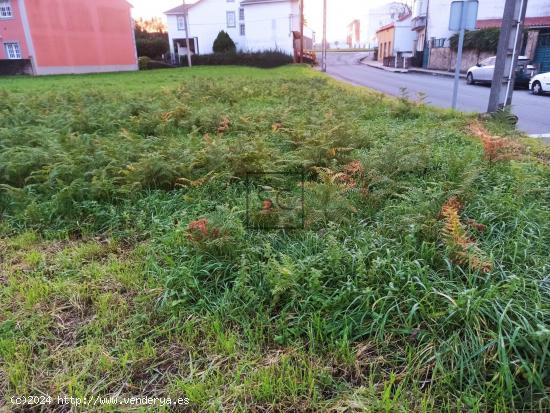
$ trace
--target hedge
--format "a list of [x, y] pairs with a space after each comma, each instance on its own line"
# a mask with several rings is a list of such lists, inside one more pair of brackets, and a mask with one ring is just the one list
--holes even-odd
[[[293, 63], [293, 57], [280, 51], [265, 51], [261, 52], [255, 52], [221, 53], [217, 53], [202, 55], [194, 55], [192, 58], [192, 65], [236, 65], [249, 66], [263, 68], [271, 68]], [[187, 65], [186, 57], [182, 55], [182, 65]]]
[[[496, 53], [500, 32], [500, 28], [487, 28], [474, 31], [468, 31], [465, 33], [464, 44], [464, 50], [476, 50], [482, 52], [491, 52]], [[458, 34], [454, 34], [450, 39], [450, 45], [452, 49], [456, 51], [458, 48]]]
[[144, 56], [138, 58], [139, 71], [140, 70], [149, 70], [156, 69], [169, 68], [173, 68], [176, 67], [170, 64], [169, 64], [162, 61], [153, 60], [148, 57]]

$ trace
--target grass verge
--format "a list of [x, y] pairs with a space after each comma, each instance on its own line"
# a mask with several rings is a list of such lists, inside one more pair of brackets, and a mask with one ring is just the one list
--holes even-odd
[[[78, 397], [140, 396], [189, 397], [191, 411], [507, 411], [548, 408], [550, 375], [550, 287], [548, 249], [550, 244], [549, 171], [545, 149], [517, 136], [501, 125], [480, 123], [469, 116], [342, 85], [302, 66], [269, 70], [228, 67], [118, 74], [2, 80], [0, 92], [0, 387], [7, 406], [12, 396], [45, 394]], [[245, 228], [247, 200], [246, 172], [304, 170], [305, 221], [301, 231], [264, 231]], [[127, 410], [129, 406], [85, 407], [84, 411]], [[270, 205], [263, 204], [257, 219], [273, 219]]]

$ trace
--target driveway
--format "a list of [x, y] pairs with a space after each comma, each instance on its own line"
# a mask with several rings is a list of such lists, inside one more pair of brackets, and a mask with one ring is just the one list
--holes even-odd
[[[397, 96], [401, 95], [401, 88], [406, 88], [410, 97], [414, 99], [419, 92], [426, 95], [426, 103], [445, 108], [450, 108], [452, 96], [453, 81], [452, 77], [415, 73], [394, 73], [375, 68], [359, 63], [360, 58], [367, 56], [365, 53], [348, 53], [336, 52], [327, 54], [327, 73], [336, 78], [359, 86], [363, 86], [380, 91], [384, 93]], [[514, 90], [512, 110], [519, 118], [518, 128], [528, 134], [549, 135], [544, 139], [550, 142], [550, 95], [544, 96], [535, 96], [526, 90]], [[482, 113], [486, 111], [491, 87], [485, 86], [469, 86], [461, 79], [458, 95], [458, 109], [462, 111]]]

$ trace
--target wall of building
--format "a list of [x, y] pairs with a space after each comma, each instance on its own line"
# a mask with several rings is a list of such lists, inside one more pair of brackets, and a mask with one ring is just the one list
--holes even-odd
[[19, 44], [22, 58], [27, 59], [30, 55], [26, 40], [21, 17], [20, 1], [16, 0], [11, 0], [12, 14], [12, 18], [0, 18], [0, 59], [7, 59], [5, 52], [4, 42], [5, 43], [17, 42]]
[[[428, 68], [442, 70], [454, 70], [456, 54], [450, 50], [448, 38], [455, 33], [448, 30], [448, 24], [450, 12], [450, 6], [451, 0], [430, 0], [428, 15], [427, 35], [428, 39], [445, 39], [445, 47], [434, 48], [430, 48], [430, 55]], [[478, 16], [478, 20], [491, 19], [501, 19], [504, 9], [504, 1], [500, 0], [484, 0], [479, 2]], [[526, 15], [528, 17], [550, 16], [550, 1], [546, 0], [529, 0]], [[479, 61], [494, 54], [495, 53], [488, 53], [465, 50], [463, 56], [463, 60], [461, 70], [465, 71]], [[535, 35], [530, 32], [529, 34], [526, 54], [531, 58], [537, 45], [532, 39]]]
[[[239, 35], [239, 9], [240, 1], [228, 2], [225, 0], [205, 0], [197, 3], [188, 9], [189, 23], [189, 38], [197, 37], [198, 41], [198, 52], [201, 54], [208, 54], [213, 52], [213, 45], [214, 41], [221, 30], [226, 31], [234, 42], [238, 50], [244, 50], [246, 47], [245, 37]], [[168, 31], [171, 40], [175, 38], [185, 39], [185, 30], [178, 30], [177, 21], [177, 16], [173, 15], [169, 15], [167, 19]], [[227, 17], [226, 12], [233, 11], [236, 17], [235, 23], [235, 27], [227, 27]], [[171, 52], [174, 53], [172, 40], [170, 42]]]
[[133, 28], [129, 4], [124, 0], [24, 0], [26, 8], [34, 52], [36, 74], [73, 73], [128, 70], [137, 70], [137, 61]]
[[395, 31], [394, 27], [391, 27], [377, 32], [378, 54], [377, 59], [379, 62], [383, 62], [384, 58], [392, 55], [393, 46], [394, 42], [394, 35]]
[[[478, 11], [478, 19], [481, 20], [483, 19], [502, 18], [504, 10], [504, 1], [498, 0], [483, 0], [479, 2]], [[526, 16], [531, 17], [550, 16], [550, 1], [546, 0], [528, 0], [527, 7]]]
[[[289, 54], [293, 55], [293, 38], [292, 31], [300, 31], [300, 23], [298, 2], [279, 2], [277, 3], [255, 4], [245, 5], [246, 45], [247, 50], [254, 51], [259, 51], [273, 49], [277, 49]], [[306, 32], [303, 35], [308, 36]]]
[[395, 30], [393, 50], [393, 54], [399, 53], [408, 52], [412, 53], [415, 42], [416, 34], [411, 28], [410, 19], [406, 19], [405, 21], [397, 22], [395, 24]]
[[[448, 38], [455, 33], [448, 30], [448, 26], [450, 14], [450, 5], [453, 0], [429, 0], [428, 23], [428, 38]], [[478, 8], [478, 20], [498, 18], [502, 18], [504, 7], [504, 0], [480, 0]], [[526, 16], [532, 17], [550, 16], [550, 0], [528, 0]]]
[[379, 28], [391, 23], [397, 21], [398, 17], [396, 14], [392, 15], [402, 2], [396, 1], [379, 6], [370, 8], [367, 15], [361, 23], [363, 33], [362, 34], [363, 43], [366, 43], [366, 47], [378, 47], [377, 32]]
[[[244, 5], [244, 20], [240, 20], [240, 1], [229, 2], [225, 0], [204, 0], [189, 8], [189, 38], [197, 38], [198, 44], [198, 53], [203, 54], [213, 53], [213, 44], [218, 34], [222, 30], [226, 31], [235, 43], [237, 50], [244, 51], [259, 51], [277, 49], [293, 55], [293, 40], [292, 31], [299, 31], [299, 2], [291, 1]], [[172, 39], [185, 39], [185, 31], [177, 29], [177, 15], [167, 15], [171, 52], [175, 53]], [[236, 28], [227, 27], [226, 14], [229, 10], [235, 12], [236, 18]], [[244, 24], [246, 34], [240, 35], [240, 24]], [[304, 35], [311, 38], [312, 34], [311, 30], [306, 28]]]

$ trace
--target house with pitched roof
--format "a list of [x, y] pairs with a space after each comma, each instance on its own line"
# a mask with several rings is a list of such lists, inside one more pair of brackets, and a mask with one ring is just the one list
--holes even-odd
[[[300, 38], [300, 23], [299, 0], [198, 0], [197, 2], [166, 11], [170, 49], [175, 61], [187, 54], [187, 38], [185, 34], [185, 19], [187, 14], [188, 22], [188, 34], [191, 54], [208, 54], [213, 52], [213, 44], [218, 34], [222, 30], [228, 33], [239, 51], [254, 51], [277, 50], [293, 55]], [[305, 50], [312, 47], [312, 31], [306, 28], [304, 39]]]
[[74, 73], [125, 71], [137, 70], [138, 66], [130, 4], [125, 0], [59, 0], [55, 1], [33, 0], [0, 0], [0, 74], [26, 73], [40, 75]]

